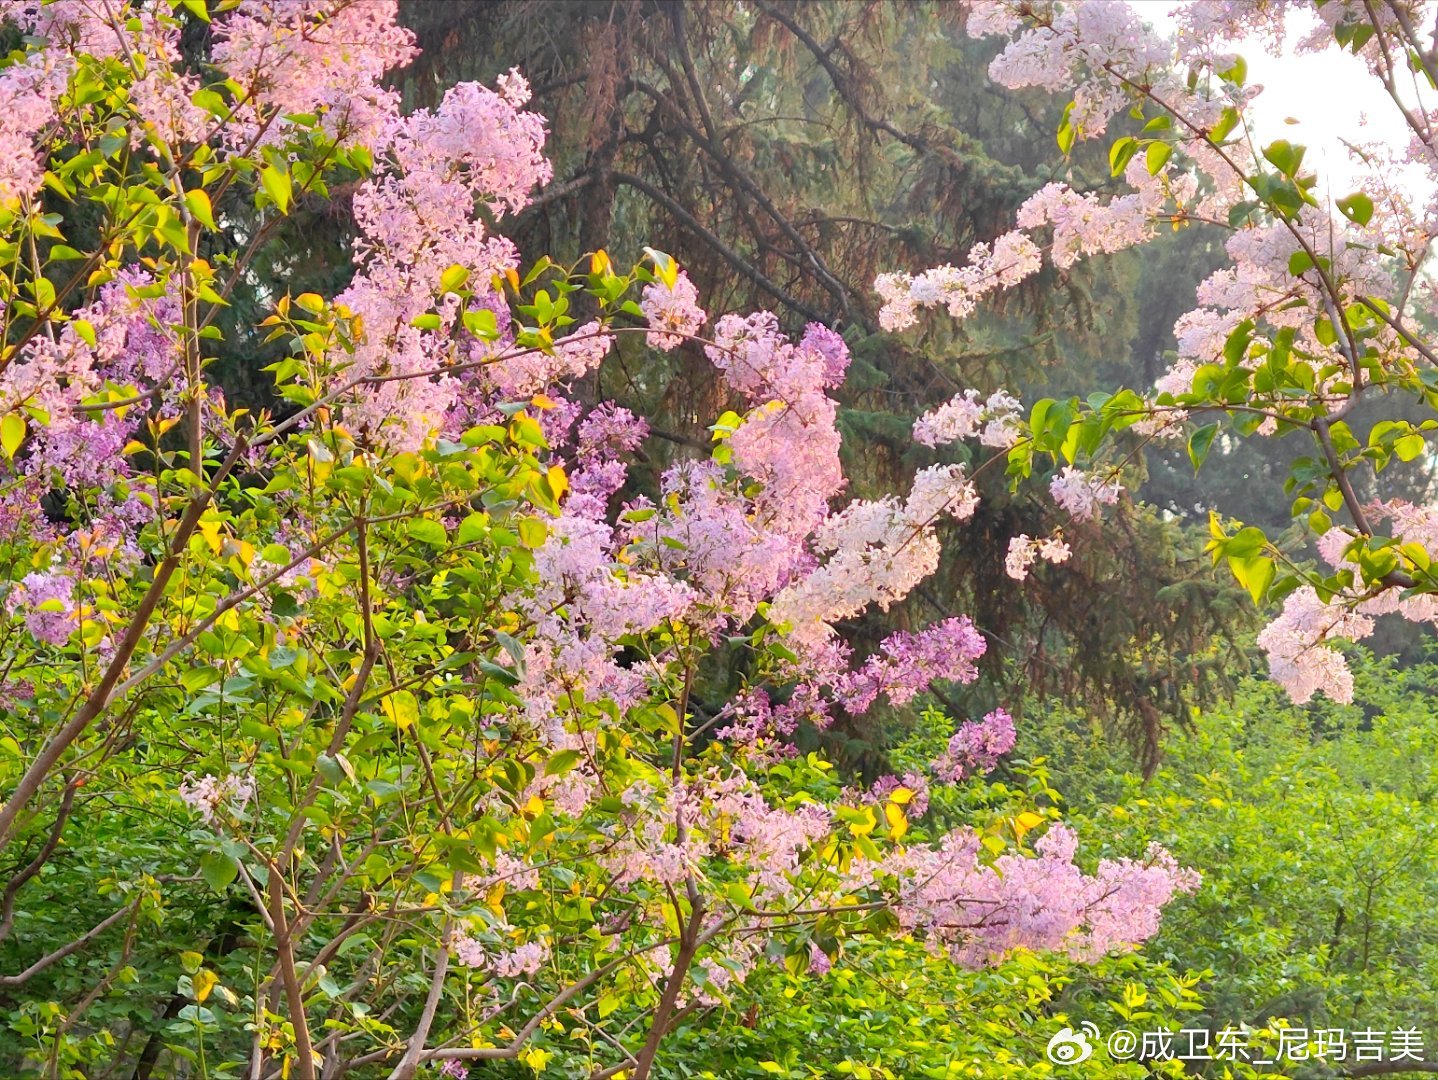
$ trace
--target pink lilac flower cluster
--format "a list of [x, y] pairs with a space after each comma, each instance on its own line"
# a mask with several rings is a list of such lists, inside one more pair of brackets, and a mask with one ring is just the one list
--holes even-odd
[[1005, 560], [1005, 572], [1011, 578], [1018, 581], [1026, 580], [1034, 563], [1039, 559], [1055, 564], [1064, 563], [1071, 555], [1071, 549], [1060, 535], [1056, 535], [1035, 539], [1024, 533], [1011, 538]]
[[641, 446], [649, 433], [648, 422], [622, 406], [607, 402], [599, 405], [580, 422], [578, 433], [578, 447], [581, 459], [597, 458], [606, 454], [633, 452]]
[[409, 63], [418, 52], [411, 33], [397, 24], [398, 0], [367, 0], [363, 4], [338, 0], [242, 0], [227, 17], [215, 21], [213, 61], [240, 85], [242, 97], [235, 123], [229, 126], [229, 140], [240, 147], [251, 142], [282, 143], [292, 128], [292, 117], [319, 114], [327, 132], [349, 146], [378, 144], [399, 108], [399, 93], [381, 84], [386, 72]]
[[1336, 701], [1346, 703], [1353, 700], [1353, 677], [1342, 654], [1326, 642], [1338, 639], [1359, 640], [1370, 635], [1374, 627], [1373, 619], [1356, 613], [1342, 605], [1324, 603], [1312, 587], [1303, 587], [1289, 594], [1279, 615], [1259, 634], [1257, 642], [1267, 655], [1271, 676], [1284, 687], [1295, 703], [1304, 704], [1320, 691]]
[[814, 533], [812, 547], [828, 558], [803, 577], [781, 590], [774, 598], [770, 618], [789, 625], [789, 639], [809, 656], [816, 655], [833, 635], [832, 622], [854, 616], [872, 603], [885, 610], [936, 569], [941, 548], [935, 526], [944, 515], [965, 521], [977, 508], [977, 494], [961, 466], [935, 466], [920, 471], [906, 500], [890, 497], [876, 501], [857, 501], [825, 520]]
[[1118, 480], [1110, 478], [1102, 479], [1068, 465], [1051, 480], [1050, 491], [1056, 502], [1078, 521], [1090, 520], [1098, 514], [1100, 506], [1116, 504], [1122, 489]]
[[651, 347], [666, 351], [672, 350], [697, 333], [707, 319], [706, 312], [698, 305], [698, 292], [686, 272], [680, 270], [672, 286], [662, 280], [656, 280], [645, 287], [639, 305], [651, 329], [645, 340]]
[[[345, 377], [353, 392], [343, 411], [346, 423], [397, 449], [414, 449], [465, 413], [456, 409], [466, 387], [461, 379], [444, 373], [448, 342], [460, 315], [454, 303], [441, 304], [443, 323], [438, 330], [420, 330], [413, 321], [434, 307], [441, 277], [451, 266], [460, 266], [480, 283], [517, 264], [517, 253], [509, 240], [490, 234], [478, 209], [482, 205], [497, 214], [524, 206], [533, 188], [549, 179], [552, 169], [541, 153], [545, 136], [542, 116], [522, 110], [529, 88], [512, 72], [497, 92], [470, 82], [451, 87], [435, 110], [421, 110], [389, 121], [382, 142], [388, 151], [374, 175], [361, 184], [353, 199], [360, 232], [355, 251], [361, 272], [335, 302], [362, 318], [363, 335]], [[592, 322], [556, 343], [552, 351], [531, 350], [507, 359], [486, 355], [495, 362], [478, 370], [478, 386], [504, 397], [525, 397], [593, 368], [609, 352], [610, 336]], [[480, 301], [498, 316], [509, 314], [501, 300]], [[393, 377], [388, 381], [358, 384], [359, 377]]]
[[761, 748], [771, 755], [782, 756], [793, 752], [792, 746], [785, 749], [779, 741], [792, 735], [804, 721], [820, 729], [827, 728], [832, 721], [828, 711], [828, 705], [814, 684], [801, 682], [792, 692], [789, 701], [775, 705], [766, 691], [755, 688], [742, 691], [728, 705], [728, 724], [716, 730], [716, 737], [750, 748]]
[[114, 570], [139, 556], [130, 538], [153, 515], [152, 482], [146, 475], [133, 475], [122, 452], [145, 417], [139, 411], [90, 413], [76, 407], [110, 382], [134, 393], [166, 391], [155, 395], [155, 411], [160, 417], [176, 415], [184, 381], [176, 372], [180, 352], [170, 325], [179, 318], [179, 301], [168, 290], [153, 298], [156, 282], [149, 273], [132, 267], [119, 271], [92, 302], [75, 309], [70, 320], [52, 334], [36, 334], [0, 372], [0, 412], [24, 411], [46, 415], [46, 423], [31, 423], [22, 451], [0, 469], [6, 491], [0, 498], [9, 525], [39, 538], [59, 534], [41, 511], [39, 500], [54, 489], [84, 495], [89, 503], [85, 527], [69, 530], [68, 547], [74, 555], [102, 550], [114, 552]]
[[[1303, 704], [1320, 692], [1338, 702], [1352, 702], [1354, 679], [1343, 654], [1333, 644], [1339, 640], [1358, 641], [1372, 635], [1378, 617], [1395, 613], [1412, 622], [1438, 623], [1438, 598], [1428, 593], [1405, 596], [1396, 588], [1354, 595], [1340, 595], [1325, 603], [1313, 588], [1305, 586], [1286, 596], [1282, 612], [1259, 634], [1258, 643], [1267, 655], [1271, 677], [1286, 689], [1293, 701]], [[1412, 543], [1429, 552], [1438, 551], [1438, 508], [1397, 500], [1373, 502], [1366, 509], [1371, 526], [1388, 520], [1393, 538], [1404, 544]], [[1333, 527], [1318, 540], [1319, 553], [1337, 571], [1349, 571], [1357, 581], [1362, 569], [1347, 551], [1356, 539], [1352, 532]]]
[[255, 799], [256, 785], [254, 776], [231, 774], [222, 778], [208, 774], [197, 779], [190, 775], [180, 786], [178, 792], [179, 798], [200, 815], [206, 824], [213, 824], [223, 807], [233, 811]]
[[35, 143], [37, 135], [55, 117], [55, 102], [68, 74], [66, 69], [56, 67], [49, 56], [39, 55], [5, 69], [0, 74], [0, 115], [5, 118], [0, 127], [0, 205], [11, 205], [23, 197], [33, 196], [40, 189], [44, 172]]
[[605, 522], [568, 511], [550, 521], [547, 542], [535, 553], [539, 587], [512, 597], [516, 606], [534, 620], [535, 632], [525, 651], [525, 675], [521, 687], [535, 709], [542, 710], [560, 687], [614, 700], [623, 709], [638, 703], [647, 691], [646, 670], [620, 664], [621, 639], [630, 634], [641, 634], [688, 616], [701, 599], [691, 584], [670, 575], [619, 562], [613, 527]]
[[1128, 103], [1118, 78], [1126, 78], [1147, 86], [1160, 82], [1167, 75], [1173, 48], [1147, 25], [1139, 11], [1127, 4], [1083, 2], [1042, 7], [1041, 24], [1027, 29], [1024, 16], [1034, 9], [1020, 0], [980, 1], [971, 6], [967, 30], [973, 38], [1024, 30], [992, 62], [988, 73], [995, 82], [1012, 89], [1038, 87], [1050, 90], [1072, 90], [1075, 100], [1069, 120], [1083, 138], [1103, 136], [1108, 120]]
[[986, 643], [969, 618], [957, 617], [936, 623], [916, 633], [900, 632], [886, 638], [875, 655], [869, 657], [862, 667], [841, 677], [834, 687], [835, 698], [851, 713], [862, 714], [883, 693], [894, 706], [906, 704], [935, 681], [972, 682], [979, 675], [975, 661], [985, 653]]
[[808, 534], [827, 513], [828, 501], [843, 489], [844, 479], [839, 458], [840, 439], [835, 423], [837, 403], [824, 392], [842, 382], [850, 357], [841, 337], [819, 324], [810, 324], [797, 344], [789, 342], [773, 312], [760, 312], [745, 318], [727, 314], [715, 325], [714, 342], [705, 353], [724, 376], [727, 383], [753, 406], [728, 441], [737, 467], [763, 485], [757, 507], [770, 526], [797, 536]]
[[902, 927], [945, 950], [954, 961], [970, 968], [990, 964], [1020, 948], [1062, 951], [1082, 961], [1092, 961], [1110, 952], [1128, 949], [1156, 933], [1163, 907], [1177, 894], [1196, 890], [1200, 876], [1179, 866], [1164, 850], [1152, 846], [1144, 859], [1102, 859], [1092, 875], [1084, 874], [1073, 862], [1078, 840], [1070, 828], [1055, 823], [1036, 844], [1037, 857], [1005, 853], [988, 866], [982, 859], [978, 835], [968, 830], [949, 833], [938, 847], [914, 847], [884, 860], [883, 869], [899, 878], [900, 899], [895, 909]]
[[[1136, 245], [1152, 237], [1154, 214], [1166, 202], [1163, 191], [1135, 177], [1143, 185], [1137, 193], [1115, 197], [1105, 203], [1091, 193], [1079, 194], [1063, 183], [1050, 183], [1032, 196], [1021, 206], [1016, 219], [1021, 228], [1035, 231], [1047, 226], [1052, 229], [1051, 257], [1057, 267], [1069, 268], [1081, 258], [1099, 254], [1112, 254]], [[1146, 175], [1146, 166], [1137, 158], [1134, 165]]]
[[10, 591], [4, 598], [5, 609], [12, 615], [23, 614], [26, 629], [37, 641], [57, 647], [65, 645], [78, 626], [77, 611], [74, 598], [75, 580], [62, 573], [45, 571], [29, 573], [21, 580], [12, 584]]
[[919, 308], [945, 306], [952, 317], [964, 320], [974, 311], [979, 301], [992, 292], [1012, 287], [1037, 272], [1043, 263], [1040, 248], [1024, 233], [1014, 230], [999, 237], [992, 244], [978, 243], [970, 250], [968, 264], [961, 268], [946, 264], [917, 274], [885, 273], [875, 279], [874, 288], [884, 302], [879, 315], [881, 328], [893, 333], [915, 324]]
[[545, 941], [531, 941], [511, 949], [494, 950], [472, 936], [460, 936], [451, 943], [451, 950], [459, 962], [464, 966], [482, 970], [500, 978], [509, 979], [533, 975], [547, 962], [550, 956], [550, 947]]
[[739, 790], [715, 800], [714, 813], [733, 820], [733, 835], [738, 844], [740, 861], [751, 867], [756, 885], [768, 896], [776, 899], [788, 894], [804, 858], [815, 845], [830, 835], [833, 819], [829, 808], [814, 802], [804, 802], [792, 809], [772, 805], [759, 793]]
[[762, 311], [749, 316], [725, 315], [716, 323], [712, 345], [706, 347], [706, 353], [713, 364], [725, 374], [728, 384], [755, 405], [775, 398], [797, 407], [809, 396], [837, 386], [842, 382], [849, 363], [849, 353], [840, 336], [820, 324], [811, 322], [797, 345], [790, 343], [773, 312]]
[[[43, 174], [34, 143], [42, 128], [74, 117], [61, 117], [56, 107], [81, 55], [98, 58], [121, 57], [139, 73], [128, 88], [127, 99], [134, 121], [128, 127], [132, 146], [139, 149], [152, 137], [170, 146], [201, 141], [207, 136], [208, 115], [191, 100], [202, 84], [196, 75], [185, 70], [181, 60], [179, 22], [153, 6], [118, 0], [64, 0], [43, 4], [35, 0], [5, 0], [0, 5], [0, 17], [8, 17], [28, 33], [35, 51], [0, 72], [0, 200], [1, 204], [38, 192]], [[79, 113], [84, 107], [71, 105]]]
[[481, 895], [500, 885], [509, 892], [531, 890], [539, 887], [540, 878], [538, 869], [530, 862], [504, 851], [500, 851], [495, 854], [493, 869], [485, 874], [466, 876], [464, 883], [465, 887]]
[[1018, 440], [1023, 408], [1018, 400], [1003, 390], [994, 392], [981, 402], [978, 391], [970, 389], [956, 395], [947, 402], [919, 417], [912, 428], [915, 441], [923, 445], [934, 447], [953, 443], [977, 435], [982, 445], [1007, 450]]
[[566, 506], [568, 513], [597, 519], [604, 516], [611, 498], [624, 484], [628, 476], [628, 468], [621, 456], [639, 449], [649, 432], [648, 423], [623, 407], [605, 403], [593, 409], [579, 424], [574, 464], [569, 476], [570, 493]]
[[832, 962], [830, 958], [817, 944], [810, 943], [810, 961], [808, 969], [809, 975], [820, 976], [827, 974], [832, 968]]
[[[48, 415], [47, 438], [56, 439], [73, 434], [87, 440], [109, 441], [99, 431], [107, 423], [115, 434], [132, 432], [140, 420], [105, 417], [96, 421], [77, 408], [78, 403], [99, 391], [106, 380], [148, 389], [174, 379], [179, 350], [174, 336], [166, 327], [179, 318], [179, 300], [167, 291], [158, 299], [141, 299], [137, 291], [157, 284], [147, 272], [132, 267], [122, 271], [100, 291], [94, 303], [80, 307], [58, 333], [36, 335], [0, 373], [0, 410], [7, 412], [23, 409], [38, 410]], [[171, 403], [162, 402], [163, 413], [174, 408]]]
[[[736, 987], [743, 985], [752, 967], [756, 948], [751, 945], [740, 945], [737, 949], [731, 945], [726, 948], [721, 956], [704, 958], [695, 964], [695, 982], [702, 984], [693, 996], [693, 1003], [711, 1007], [723, 1006]], [[681, 1008], [688, 1004], [688, 994], [681, 994]]]
[[803, 536], [790, 527], [778, 527], [785, 510], [768, 502], [761, 508], [753, 496], [737, 488], [716, 463], [681, 460], [666, 470], [661, 479], [661, 500], [657, 506], [641, 501], [632, 504], [624, 522], [626, 549], [641, 565], [689, 582], [705, 599], [718, 624], [736, 626], [750, 620], [760, 603], [767, 601], [809, 563]]
[[969, 263], [961, 269], [948, 264], [915, 274], [892, 272], [879, 275], [873, 285], [882, 302], [880, 320], [882, 328], [898, 332], [916, 323], [919, 310], [943, 306], [954, 319], [968, 318], [986, 294], [1012, 287], [1036, 273], [1042, 266], [1042, 249], [1034, 237], [1047, 229], [1052, 233], [1048, 246], [1054, 265], [1066, 270], [1083, 257], [1118, 252], [1152, 237], [1155, 218], [1170, 201], [1185, 202], [1197, 191], [1191, 180], [1159, 181], [1149, 173], [1143, 159], [1137, 158], [1126, 168], [1125, 177], [1135, 191], [1103, 201], [1094, 195], [1076, 192], [1063, 183], [1052, 182], [1027, 199], [1016, 214], [1017, 229], [997, 237], [991, 246], [979, 243], [971, 252]]
[[958, 783], [972, 776], [992, 770], [1000, 758], [1015, 746], [1016, 732], [1012, 717], [1004, 709], [997, 709], [987, 714], [981, 721], [965, 721], [951, 738], [944, 753], [932, 764], [935, 773], [949, 782]]
[[532, 350], [515, 354], [482, 371], [500, 397], [513, 400], [526, 397], [571, 381], [598, 367], [612, 349], [614, 336], [596, 320], [590, 320], [554, 343], [553, 349], [548, 351]]
[[[678, 460], [662, 474], [660, 503], [637, 501], [621, 515], [621, 535], [606, 534], [598, 545], [589, 540], [595, 570], [608, 565], [611, 581], [641, 585], [657, 596], [681, 584], [692, 590], [682, 617], [709, 635], [746, 622], [760, 605], [815, 564], [808, 548], [813, 530], [829, 517], [828, 500], [843, 487], [835, 402], [823, 392], [842, 379], [849, 355], [839, 335], [812, 324], [797, 344], [785, 338], [773, 314], [760, 313], [747, 319], [727, 317], [709, 354], [727, 380], [752, 406], [728, 437], [734, 475], [716, 462]], [[614, 441], [615, 426], [632, 427], [628, 414], [604, 412], [580, 429], [580, 473], [565, 513], [597, 519], [603, 500], [624, 478], [611, 453], [636, 443], [637, 428]], [[610, 591], [615, 617], [634, 604], [635, 591]], [[596, 653], [588, 664], [571, 669], [599, 674], [593, 663], [609, 663]], [[572, 621], [576, 607], [549, 618]], [[599, 649], [603, 634], [591, 633], [585, 639]], [[551, 543], [565, 542], [563, 528], [552, 535]]]

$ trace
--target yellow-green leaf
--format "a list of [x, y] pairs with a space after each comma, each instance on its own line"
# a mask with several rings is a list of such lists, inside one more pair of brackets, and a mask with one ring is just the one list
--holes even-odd
[[0, 422], [0, 446], [7, 458], [12, 458], [23, 441], [25, 436], [27, 427], [25, 419], [20, 414], [12, 412], [6, 414]]
[[1259, 603], [1276, 576], [1276, 568], [1272, 559], [1261, 555], [1228, 558], [1229, 566], [1238, 582], [1247, 589], [1255, 603]]
[[217, 229], [209, 195], [202, 189], [193, 189], [185, 193], [185, 203], [191, 214], [207, 228], [213, 231]]
[[449, 267], [442, 273], [440, 281], [441, 293], [447, 293], [454, 292], [463, 287], [470, 277], [470, 270], [457, 264]]
[[417, 700], [414, 694], [407, 690], [397, 690], [384, 698], [382, 704], [385, 715], [400, 729], [404, 729], [416, 723], [419, 718], [419, 709]]
[[547, 527], [544, 522], [536, 518], [522, 518], [518, 523], [518, 531], [521, 543], [527, 548], [536, 549], [543, 545], [547, 536]]
[[219, 977], [213, 972], [208, 969], [202, 969], [192, 977], [192, 986], [195, 1000], [199, 1003], [203, 1003], [219, 983]]
[[288, 173], [269, 164], [260, 171], [261, 184], [281, 213], [287, 213], [289, 208], [292, 196], [292, 182]]

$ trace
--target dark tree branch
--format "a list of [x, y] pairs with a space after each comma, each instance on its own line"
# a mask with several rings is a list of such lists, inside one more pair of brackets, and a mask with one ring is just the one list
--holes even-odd
[[49, 836], [38, 854], [28, 865], [13, 877], [4, 890], [3, 900], [0, 904], [0, 942], [7, 939], [13, 927], [15, 899], [20, 889], [39, 872], [57, 848], [72, 809], [78, 786], [74, 781], [66, 786], [58, 814]]
[[77, 951], [129, 915], [139, 900], [135, 900], [116, 911], [76, 939], [56, 950], [42, 957], [18, 974], [0, 976], [0, 988], [11, 988], [21, 986], [54, 964]]
[[708, 245], [736, 270], [748, 278], [762, 289], [798, 313], [813, 321], [826, 322], [825, 316], [779, 286], [702, 224], [674, 198], [638, 176], [621, 172], [613, 172], [612, 177], [616, 183], [638, 190], [668, 210], [677, 220]]

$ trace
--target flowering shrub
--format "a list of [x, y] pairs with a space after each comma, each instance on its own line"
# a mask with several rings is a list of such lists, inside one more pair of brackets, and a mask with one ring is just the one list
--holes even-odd
[[[236, 1075], [317, 1077], [382, 1066], [397, 1076], [512, 1058], [538, 1070], [561, 1051], [601, 1076], [649, 1077], [666, 1036], [688, 1009], [730, 1001], [755, 968], [828, 969], [859, 936], [901, 933], [956, 965], [981, 966], [1031, 948], [1089, 961], [1154, 934], [1162, 906], [1196, 881], [1161, 851], [1080, 869], [1074, 834], [1062, 826], [995, 846], [969, 828], [906, 844], [928, 798], [921, 775], [855, 795], [789, 738], [799, 726], [914, 698], [935, 680], [974, 681], [984, 641], [962, 617], [896, 637], [857, 663], [838, 624], [903, 599], [937, 564], [936, 521], [972, 515], [978, 496], [961, 466], [925, 468], [905, 496], [835, 505], [844, 488], [833, 397], [850, 359], [843, 338], [818, 324], [791, 338], [771, 313], [710, 317], [684, 272], [659, 251], [625, 270], [597, 251], [575, 266], [521, 266], [495, 225], [549, 178], [543, 127], [520, 74], [452, 88], [435, 108], [405, 114], [381, 77], [414, 54], [391, 1], [132, 5], [62, 0], [4, 5], [26, 36], [0, 73], [5, 172], [0, 182], [5, 342], [0, 381], [0, 547], [5, 557], [1, 849], [12, 862], [0, 932], [21, 1055], [77, 1074], [168, 1059]], [[205, 376], [218, 313], [277, 220], [342, 188], [353, 194], [355, 276], [337, 295], [282, 295], [257, 330], [284, 344], [273, 413], [233, 408]], [[663, 350], [694, 344], [722, 373], [739, 409], [715, 423], [712, 453], [681, 457], [663, 471], [654, 497], [623, 495], [648, 429], [641, 418], [570, 391], [626, 338]], [[1013, 744], [1013, 723], [1002, 711], [958, 729], [931, 782], [960, 782], [990, 769]], [[924, 430], [1008, 451], [1021, 436], [1014, 399], [956, 404]], [[748, 685], [729, 701], [704, 701], [696, 681], [718, 648], [744, 649]], [[207, 22], [211, 48], [202, 64], [182, 59], [181, 30]], [[69, 897], [62, 926], [30, 917], [40, 896]], [[1083, 482], [1065, 504], [1078, 515], [1110, 489]]]
[[[915, 323], [921, 310], [943, 305], [955, 319], [970, 314], [978, 297], [1037, 273], [1046, 256], [1061, 271], [1080, 259], [1140, 244], [1163, 229], [1199, 222], [1227, 227], [1230, 263], [1199, 286], [1197, 308], [1176, 320], [1176, 362], [1151, 388], [1066, 401], [1038, 400], [1016, 430], [1008, 467], [1015, 480], [1030, 475], [1037, 461], [1062, 465], [1051, 495], [1077, 519], [1089, 518], [1117, 498], [1115, 459], [1136, 452], [1132, 440], [1185, 439], [1195, 468], [1224, 440], [1306, 433], [1313, 453], [1293, 461], [1285, 491], [1294, 517], [1317, 535], [1325, 569], [1307, 567], [1257, 527], [1212, 519], [1210, 550], [1258, 600], [1282, 601], [1282, 612], [1259, 637], [1273, 674], [1299, 703], [1318, 693], [1350, 702], [1353, 681], [1335, 641], [1365, 638], [1383, 613], [1431, 623], [1435, 616], [1433, 508], [1381, 496], [1382, 472], [1390, 463], [1423, 457], [1438, 420], [1396, 420], [1384, 397], [1404, 396], [1431, 410], [1435, 402], [1430, 253], [1438, 227], [1434, 212], [1438, 62], [1431, 47], [1433, 11], [1419, 3], [1189, 3], [1177, 9], [1178, 33], [1167, 40], [1130, 4], [1082, 0], [1060, 4], [983, 0], [965, 5], [968, 34], [1006, 39], [989, 75], [1006, 88], [1040, 88], [1070, 96], [1057, 140], [1065, 155], [1081, 140], [1104, 137], [1115, 119], [1128, 112], [1137, 126], [1109, 142], [1109, 163], [1126, 190], [1108, 198], [1050, 182], [1020, 207], [1013, 231], [976, 247], [968, 266], [883, 274], [876, 282], [885, 327], [898, 330]], [[1247, 84], [1247, 66], [1231, 45], [1253, 33], [1279, 44], [1288, 25], [1301, 52], [1350, 52], [1360, 58], [1412, 133], [1409, 146], [1350, 145], [1363, 178], [1361, 190], [1339, 197], [1305, 166], [1305, 148], [1283, 139], [1259, 146], [1247, 116], [1261, 88]], [[925, 442], [944, 429], [972, 430], [977, 400], [957, 400], [922, 422]], [[1021, 579], [1039, 552], [1024, 537], [1007, 562], [1010, 575]], [[1390, 179], [1404, 161], [1421, 166], [1417, 199]], [[1366, 434], [1351, 427], [1377, 410]]]

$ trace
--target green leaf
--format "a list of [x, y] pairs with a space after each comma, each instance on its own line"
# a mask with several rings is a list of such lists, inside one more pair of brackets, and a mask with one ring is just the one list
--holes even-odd
[[462, 545], [475, 542], [483, 538], [489, 530], [490, 520], [487, 514], [476, 512], [468, 515], [461, 523], [456, 535], [456, 542]]
[[212, 891], [218, 894], [223, 892], [238, 877], [239, 865], [235, 859], [220, 852], [208, 852], [200, 859], [200, 870], [202, 878]]
[[1109, 161], [1112, 176], [1121, 176], [1136, 152], [1139, 145], [1137, 140], [1132, 137], [1126, 136], [1115, 141], [1110, 150]]
[[536, 549], [543, 545], [547, 536], [547, 527], [543, 521], [537, 518], [528, 517], [521, 519], [518, 523], [518, 532], [521, 543], [527, 548]]
[[272, 165], [268, 165], [261, 169], [260, 176], [262, 186], [282, 214], [287, 213], [291, 202], [292, 194], [292, 182], [289, 173], [281, 170]]
[[1301, 165], [1306, 148], [1300, 145], [1295, 145], [1286, 140], [1278, 140], [1263, 149], [1264, 157], [1286, 176], [1291, 178], [1295, 177]]
[[[1224, 357], [1229, 366], [1236, 366], [1245, 358], [1253, 336], [1254, 324], [1252, 320], [1246, 319], [1235, 328], [1226, 340], [1224, 350]], [[1195, 388], [1198, 385], [1195, 379]]]
[[412, 538], [420, 542], [436, 548], [443, 547], [448, 544], [448, 534], [443, 524], [435, 520], [426, 518], [418, 518], [410, 521], [407, 526], [407, 534]]
[[410, 690], [398, 690], [383, 698], [382, 707], [385, 714], [396, 727], [404, 729], [417, 723], [420, 715], [417, 699]]
[[1150, 175], [1156, 175], [1161, 171], [1171, 155], [1173, 148], [1170, 144], [1156, 141], [1150, 144], [1146, 153], [1146, 164]]
[[1216, 422], [1197, 429], [1190, 438], [1188, 445], [1188, 451], [1191, 462], [1195, 470], [1200, 469], [1205, 461], [1219, 428]]
[[646, 246], [643, 251], [653, 262], [658, 277], [666, 286], [672, 290], [676, 284], [679, 271], [678, 263], [667, 253]]
[[441, 293], [447, 293], [456, 292], [466, 284], [470, 276], [470, 270], [458, 264], [449, 266], [442, 274], [440, 281]]
[[1426, 443], [1422, 435], [1417, 433], [1410, 433], [1394, 441], [1394, 452], [1400, 460], [1405, 462], [1413, 460], [1422, 454], [1426, 447]]
[[193, 189], [185, 193], [185, 203], [191, 214], [207, 228], [213, 231], [217, 230], [216, 224], [209, 195], [202, 189]]
[[1264, 549], [1267, 544], [1267, 537], [1263, 530], [1254, 526], [1249, 526], [1240, 530], [1228, 543], [1226, 549], [1226, 554], [1233, 558], [1241, 558], [1255, 556]]
[[1365, 193], [1358, 192], [1338, 200], [1336, 205], [1345, 216], [1359, 226], [1366, 226], [1370, 221], [1374, 211], [1374, 203]]
[[1254, 201], [1243, 201], [1230, 208], [1227, 214], [1227, 221], [1230, 227], [1237, 228], [1244, 224], [1260, 204]]
[[0, 447], [7, 458], [12, 458], [25, 438], [27, 426], [24, 417], [17, 413], [12, 412], [6, 414], [0, 421]]
[[323, 779], [331, 786], [335, 786], [345, 777], [345, 773], [336, 757], [326, 753], [321, 753], [316, 759], [316, 766]]
[[520, 680], [520, 676], [510, 669], [491, 662], [482, 660], [477, 663], [481, 671], [498, 681], [505, 686], [516, 686]]
[[544, 772], [545, 776], [562, 775], [573, 769], [578, 763], [581, 757], [580, 751], [573, 749], [567, 749], [558, 752], [551, 756], [545, 765]]
[[1066, 117], [1057, 130], [1056, 139], [1060, 152], [1066, 156], [1071, 152], [1077, 137], [1077, 131]]
[[1229, 566], [1238, 582], [1246, 588], [1255, 603], [1259, 603], [1274, 579], [1276, 571], [1274, 561], [1266, 556], [1249, 556], [1247, 557], [1229, 557]]
[[499, 336], [496, 314], [487, 308], [482, 308], [472, 311], [463, 312], [462, 319], [463, 324], [468, 331], [477, 337], [488, 340], [493, 340]]
[[1208, 140], [1214, 144], [1220, 144], [1237, 126], [1240, 118], [1236, 109], [1230, 106], [1223, 110], [1219, 120], [1207, 133]]

